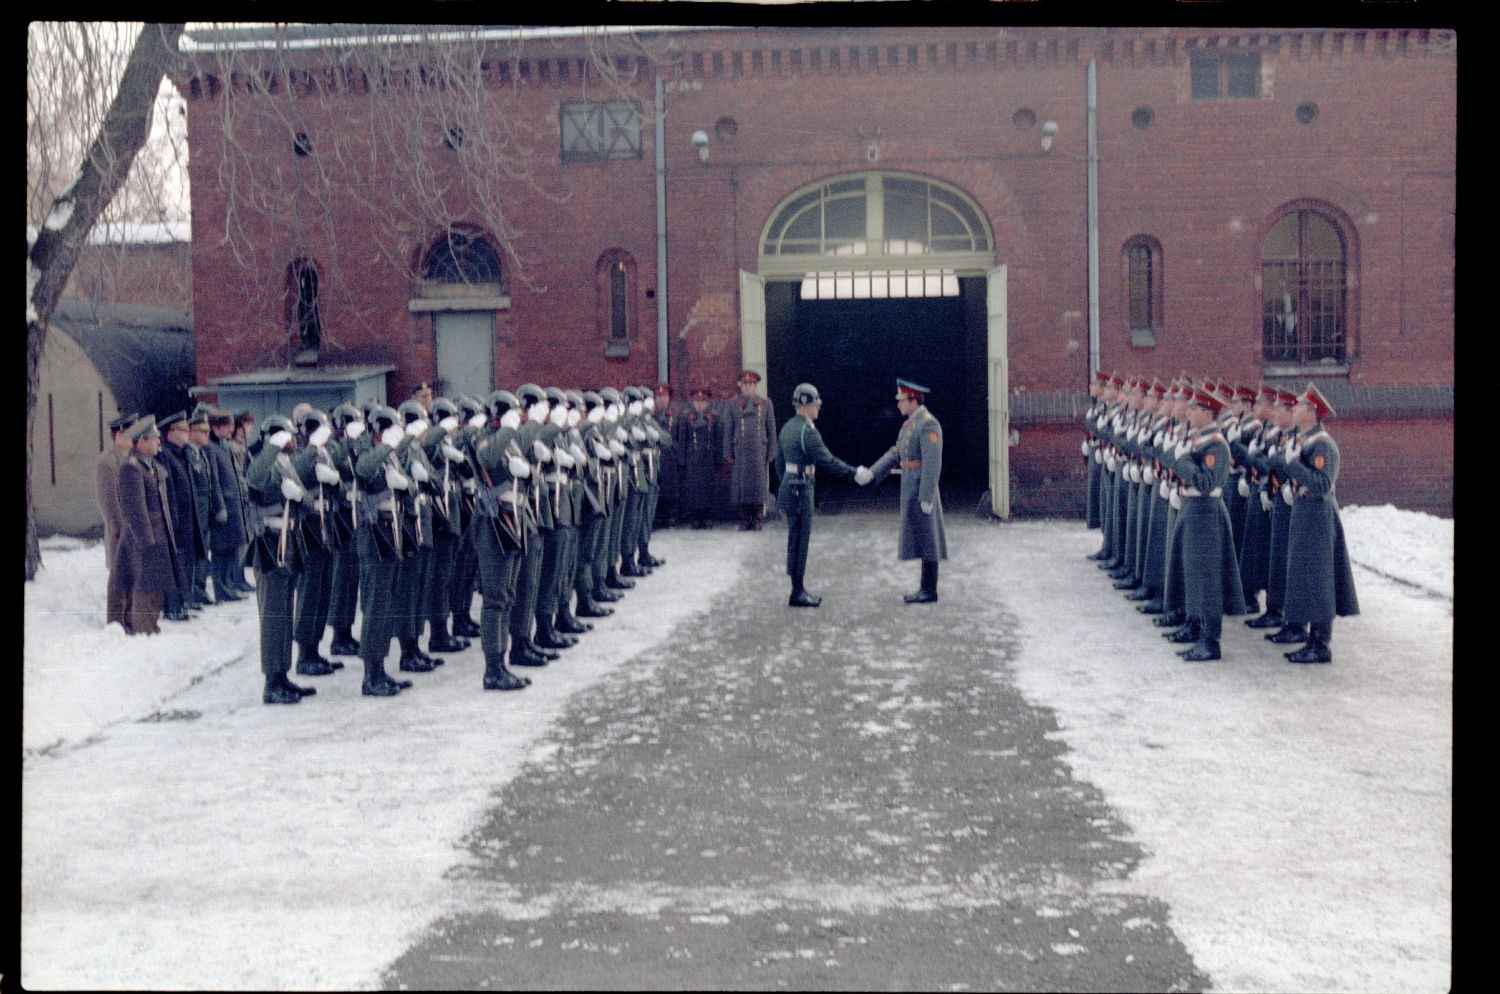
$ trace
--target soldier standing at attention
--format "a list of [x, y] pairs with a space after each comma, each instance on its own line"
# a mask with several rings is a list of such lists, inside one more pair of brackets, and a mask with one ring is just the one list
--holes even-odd
[[896, 399], [898, 410], [906, 419], [899, 431], [896, 443], [870, 470], [875, 481], [879, 482], [899, 467], [901, 475], [899, 559], [904, 560], [918, 559], [922, 562], [920, 590], [904, 596], [905, 603], [929, 603], [937, 601], [938, 563], [947, 556], [939, 483], [942, 465], [942, 431], [940, 423], [924, 406], [928, 388], [898, 378]]
[[304, 546], [299, 524], [304, 503], [312, 502], [313, 496], [300, 482], [290, 456], [296, 449], [295, 427], [288, 418], [276, 415], [264, 419], [261, 449], [245, 473], [251, 504], [255, 513], [255, 526], [249, 538], [249, 557], [256, 574], [256, 594], [259, 611], [261, 668], [265, 679], [263, 702], [267, 704], [298, 703], [302, 697], [316, 693], [315, 688], [298, 686], [287, 678], [291, 669], [297, 582], [303, 566]]
[[674, 449], [682, 467], [684, 510], [690, 516], [692, 529], [711, 528], [716, 473], [726, 457], [723, 422], [711, 408], [711, 391], [701, 387], [692, 392], [691, 409], [684, 414], [679, 424], [681, 435]]
[[601, 428], [605, 412], [605, 402], [598, 392], [590, 390], [580, 394], [585, 415], [578, 429], [588, 458], [584, 478], [588, 489], [581, 526], [577, 591], [579, 616], [589, 618], [607, 617], [614, 611], [603, 603], [615, 595], [604, 586], [603, 568], [615, 474], [614, 457]]
[[296, 616], [294, 640], [298, 648], [296, 671], [299, 675], [318, 676], [331, 674], [344, 665], [321, 656], [319, 648], [331, 611], [334, 557], [339, 540], [339, 512], [343, 509], [342, 480], [329, 447], [333, 430], [327, 415], [309, 406], [299, 405], [293, 422], [302, 443], [291, 460], [299, 482], [307, 491], [312, 499], [300, 521], [304, 560], [296, 585]]
[[1264, 638], [1274, 644], [1301, 644], [1304, 640], [1300, 627], [1286, 624], [1283, 612], [1287, 575], [1287, 553], [1292, 502], [1294, 493], [1286, 474], [1285, 453], [1297, 445], [1298, 429], [1294, 423], [1293, 412], [1297, 399], [1294, 393], [1280, 390], [1272, 418], [1279, 431], [1275, 441], [1267, 450], [1268, 487], [1270, 510], [1266, 610], [1249, 625], [1253, 628], [1279, 627], [1277, 631], [1265, 634]]
[[656, 387], [653, 415], [663, 438], [659, 479], [659, 519], [661, 528], [670, 528], [679, 523], [682, 494], [682, 467], [675, 449], [678, 439], [678, 427], [684, 413], [680, 402], [674, 403], [670, 383], [661, 383]]
[[822, 403], [817, 388], [804, 382], [794, 389], [792, 400], [797, 414], [782, 427], [778, 445], [783, 471], [777, 497], [777, 506], [785, 514], [788, 527], [787, 552], [787, 572], [792, 583], [788, 606], [817, 608], [822, 600], [805, 589], [804, 580], [814, 509], [815, 470], [819, 468], [865, 486], [872, 478], [871, 471], [862, 466], [855, 468], [833, 456], [828, 450], [815, 425]]
[[155, 458], [164, 475], [168, 495], [167, 510], [171, 521], [178, 567], [183, 581], [180, 587], [166, 592], [163, 617], [171, 621], [186, 621], [190, 619], [187, 608], [191, 591], [191, 580], [197, 529], [193, 482], [185, 451], [188, 439], [186, 411], [179, 411], [162, 419], [157, 426], [164, 434], [164, 440]]
[[119, 554], [129, 592], [127, 631], [131, 634], [154, 634], [160, 631], [157, 623], [165, 593], [183, 586], [184, 579], [176, 555], [167, 492], [166, 472], [154, 459], [162, 442], [153, 415], [146, 415], [128, 429], [134, 450], [121, 467], [118, 488], [122, 525]]
[[118, 545], [122, 529], [122, 520], [118, 494], [120, 468], [131, 455], [132, 443], [127, 429], [139, 418], [135, 413], [117, 418], [109, 423], [112, 439], [111, 447], [102, 452], [96, 464], [96, 498], [104, 525], [106, 566], [108, 571], [106, 591], [106, 624], [118, 623], [129, 632], [128, 616], [129, 596], [118, 556]]
[[331, 511], [336, 537], [332, 554], [328, 623], [333, 629], [330, 655], [359, 656], [361, 647], [352, 632], [359, 595], [359, 573], [358, 537], [362, 517], [368, 511], [361, 504], [362, 493], [355, 476], [355, 468], [359, 455], [371, 444], [360, 409], [343, 402], [330, 413], [334, 437], [327, 444], [328, 454], [341, 479], [342, 499]]
[[395, 632], [396, 580], [402, 559], [409, 554], [407, 537], [402, 524], [403, 510], [397, 494], [408, 491], [414, 484], [401, 465], [396, 449], [406, 438], [396, 411], [383, 405], [373, 405], [367, 420], [371, 442], [360, 450], [354, 469], [357, 484], [361, 489], [358, 540], [360, 606], [363, 619], [358, 651], [364, 666], [362, 694], [366, 696], [393, 696], [410, 687], [412, 681], [392, 679], [383, 668]]
[[729, 403], [727, 414], [727, 447], [731, 463], [730, 502], [738, 507], [740, 518], [740, 530], [760, 530], [763, 522], [765, 499], [769, 491], [769, 465], [775, 459], [777, 438], [773, 406], [769, 399], [757, 395], [756, 391], [761, 375], [753, 370], [744, 370], [738, 379], [740, 394]]
[[242, 469], [233, 447], [234, 417], [227, 412], [217, 411], [210, 416], [212, 440], [206, 450], [214, 469], [215, 488], [218, 494], [211, 532], [212, 576], [215, 604], [244, 599], [233, 574], [244, 571], [240, 565], [239, 552], [246, 542], [245, 483]]
[[210, 602], [207, 586], [210, 569], [211, 530], [216, 508], [223, 504], [215, 490], [213, 470], [206, 447], [209, 443], [210, 428], [206, 411], [199, 409], [189, 418], [189, 440], [184, 451], [192, 477], [197, 531], [194, 544], [194, 558], [190, 580], [190, 610], [199, 610]]
[[[522, 556], [521, 541], [526, 529], [525, 494], [520, 482], [532, 475], [531, 463], [522, 456], [516, 435], [520, 424], [520, 400], [510, 391], [496, 390], [488, 396], [487, 421], [473, 446], [477, 491], [470, 537], [476, 554], [482, 603], [479, 627], [485, 667], [482, 683], [484, 690], [520, 690], [531, 682], [511, 672], [506, 666], [506, 642]], [[518, 643], [511, 643], [512, 658], [523, 654]]]
[[1222, 497], [1230, 469], [1229, 446], [1214, 418], [1224, 409], [1224, 401], [1209, 390], [1201, 388], [1193, 392], [1187, 408], [1189, 437], [1174, 449], [1175, 471], [1180, 482], [1180, 507], [1167, 573], [1182, 587], [1185, 623], [1169, 640], [1195, 643], [1178, 654], [1190, 662], [1219, 660], [1223, 616], [1246, 613], [1230, 521]]
[[1296, 488], [1289, 526], [1286, 590], [1283, 611], [1287, 625], [1299, 630], [1309, 624], [1304, 648], [1284, 654], [1292, 663], [1331, 663], [1330, 645], [1334, 617], [1358, 615], [1359, 611], [1348, 553], [1334, 492], [1340, 468], [1339, 448], [1322, 423], [1335, 413], [1317, 387], [1310, 382], [1293, 410], [1293, 422], [1302, 435], [1299, 447], [1283, 454], [1287, 479], [1282, 486]]

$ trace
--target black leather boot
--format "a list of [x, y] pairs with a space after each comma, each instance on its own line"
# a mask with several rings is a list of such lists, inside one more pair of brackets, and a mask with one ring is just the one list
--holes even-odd
[[803, 586], [804, 574], [796, 574], [791, 577], [792, 588], [788, 602], [789, 606], [809, 608], [817, 608], [821, 602], [821, 598], [810, 594]]
[[302, 695], [292, 688], [284, 685], [280, 679], [274, 678], [267, 680], [263, 694], [263, 704], [294, 704], [300, 702]]
[[1137, 602], [1144, 602], [1152, 599], [1153, 595], [1151, 589], [1142, 585], [1136, 589], [1125, 597], [1126, 601]]
[[335, 668], [330, 662], [315, 651], [309, 653], [305, 651], [299, 650], [299, 658], [295, 668], [296, 674], [308, 676], [320, 676], [329, 675], [335, 672]]
[[423, 658], [418, 649], [415, 639], [400, 639], [401, 655], [397, 669], [403, 672], [412, 672], [423, 673], [430, 672], [436, 668], [434, 664]]
[[577, 638], [556, 631], [552, 617], [538, 615], [536, 625], [536, 635], [533, 641], [543, 649], [558, 650], [569, 648], [577, 644]]
[[427, 647], [427, 652], [457, 652], [462, 651], [470, 645], [467, 639], [460, 639], [448, 633], [446, 622], [439, 621], [430, 623], [430, 635]]
[[507, 669], [502, 658], [497, 657], [493, 658], [487, 657], [485, 670], [483, 678], [483, 689], [507, 691], [524, 689], [531, 682], [518, 676]]
[[350, 630], [336, 632], [330, 647], [331, 654], [345, 656], [358, 656], [360, 651], [359, 642], [354, 639]]
[[451, 627], [452, 631], [455, 636], [471, 639], [479, 638], [481, 634], [479, 626], [469, 615], [454, 615]]
[[1164, 604], [1158, 595], [1138, 606], [1137, 611], [1143, 614], [1150, 615], [1160, 615], [1164, 613]]
[[921, 566], [920, 590], [904, 596], [904, 601], [909, 604], [937, 602], [937, 589], [938, 562], [923, 560]]
[[1160, 616], [1153, 618], [1152, 624], [1158, 627], [1174, 628], [1180, 626], [1186, 619], [1185, 613], [1181, 609], [1168, 612], [1164, 612]]
[[364, 667], [364, 676], [361, 693], [365, 696], [378, 696], [383, 697], [394, 696], [400, 692], [402, 688], [401, 684], [391, 680], [384, 672], [382, 664], [365, 662]]
[[566, 635], [580, 635], [592, 631], [593, 625], [581, 621], [571, 613], [567, 607], [561, 608], [555, 618], [554, 625], [555, 630]]
[[622, 576], [623, 570], [617, 570], [613, 568], [607, 573], [605, 580], [605, 586], [614, 590], [627, 590], [632, 589], [635, 585], [633, 581], [626, 579]]
[[533, 651], [526, 640], [516, 639], [512, 641], [509, 662], [510, 667], [542, 667], [547, 665], [549, 660]]
[[1190, 619], [1181, 626], [1166, 636], [1169, 642], [1180, 644], [1190, 644], [1200, 640], [1200, 627], [1196, 619]]
[[1266, 640], [1276, 644], [1293, 645], [1308, 642], [1310, 638], [1305, 625], [1294, 625], [1288, 624], [1273, 634], [1263, 636]]
[[1306, 645], [1301, 649], [1283, 654], [1290, 662], [1301, 664], [1326, 664], [1332, 662], [1331, 650], [1327, 644], [1318, 639], [1309, 639]]
[[593, 595], [579, 604], [577, 613], [579, 617], [590, 618], [597, 618], [608, 617], [614, 613], [614, 609], [601, 605]]
[[292, 683], [284, 673], [279, 678], [280, 682], [283, 687], [292, 691], [303, 697], [314, 696], [317, 692], [316, 688], [308, 686], [302, 686]]
[[1265, 613], [1245, 621], [1246, 626], [1253, 629], [1259, 629], [1280, 628], [1285, 626], [1285, 620], [1280, 611], [1273, 611], [1268, 609]]
[[1188, 649], [1177, 653], [1186, 661], [1194, 662], [1203, 661], [1212, 661], [1221, 659], [1220, 647], [1217, 640], [1204, 638], [1198, 641]]

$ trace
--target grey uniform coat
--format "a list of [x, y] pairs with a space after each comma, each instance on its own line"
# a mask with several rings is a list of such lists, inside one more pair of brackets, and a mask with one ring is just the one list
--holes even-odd
[[244, 499], [246, 489], [243, 472], [229, 442], [215, 438], [204, 448], [214, 467], [215, 487], [222, 501], [224, 520], [220, 521], [217, 510], [211, 528], [211, 548], [216, 551], [227, 550], [232, 551], [245, 544], [247, 539]]
[[1350, 562], [1334, 492], [1340, 465], [1339, 448], [1330, 435], [1320, 428], [1305, 438], [1298, 456], [1283, 463], [1289, 479], [1285, 486], [1295, 486], [1287, 545], [1287, 572], [1283, 614], [1289, 624], [1332, 622], [1333, 617], [1357, 615], [1359, 611]]
[[769, 399], [757, 396], [738, 396], [726, 405], [727, 435], [727, 448], [734, 461], [731, 468], [729, 502], [736, 505], [762, 505], [769, 492], [769, 464], [778, 449], [773, 406]]
[[1175, 461], [1175, 469], [1184, 489], [1168, 566], [1169, 582], [1181, 587], [1184, 611], [1192, 618], [1205, 619], [1246, 613], [1230, 520], [1221, 495], [1230, 472], [1230, 455], [1227, 442], [1217, 426], [1209, 425], [1195, 436], [1187, 453]]
[[[900, 512], [901, 516], [899, 559], [933, 561], [947, 559], [946, 539], [939, 486], [942, 463], [942, 429], [938, 420], [922, 405], [905, 421], [899, 431], [896, 443], [871, 469], [874, 483], [882, 480], [899, 466], [901, 470]], [[923, 512], [921, 503], [928, 503], [933, 507], [930, 515]]]
[[112, 445], [101, 454], [96, 464], [96, 500], [104, 523], [106, 566], [109, 570], [115, 568], [117, 548], [122, 528], [122, 518], [118, 494], [120, 469], [131, 454], [129, 450], [120, 450]]

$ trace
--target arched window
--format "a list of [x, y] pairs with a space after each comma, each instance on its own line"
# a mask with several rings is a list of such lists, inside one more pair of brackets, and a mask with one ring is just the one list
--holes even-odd
[[629, 344], [636, 331], [636, 299], [637, 265], [630, 253], [620, 249], [611, 249], [602, 254], [596, 265], [597, 326], [606, 343], [605, 355], [611, 357], [629, 356]]
[[1338, 224], [1328, 216], [1313, 209], [1294, 209], [1281, 216], [1269, 229], [1262, 243], [1263, 360], [1272, 363], [1341, 363], [1346, 360], [1347, 326], [1347, 255], [1345, 238]]
[[983, 271], [993, 264], [993, 241], [987, 224], [975, 201], [956, 188], [918, 175], [873, 172], [829, 178], [798, 190], [780, 204], [761, 234], [759, 268], [762, 276], [802, 277], [802, 299], [908, 297], [958, 295], [958, 271]]
[[319, 278], [314, 262], [305, 258], [299, 258], [288, 267], [286, 296], [288, 325], [296, 334], [300, 349], [316, 352], [321, 346], [321, 320], [319, 306]]
[[503, 285], [500, 259], [494, 248], [483, 237], [454, 230], [430, 249], [423, 263], [423, 279], [444, 283]]
[[1162, 250], [1159, 242], [1151, 236], [1138, 235], [1127, 240], [1122, 251], [1122, 265], [1128, 322], [1133, 345], [1154, 345], [1156, 335], [1162, 328]]

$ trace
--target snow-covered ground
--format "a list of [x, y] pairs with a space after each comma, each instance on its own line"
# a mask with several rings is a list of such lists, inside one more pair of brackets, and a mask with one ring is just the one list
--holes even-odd
[[[30, 988], [333, 989], [368, 987], [450, 898], [443, 873], [462, 858], [456, 845], [528, 759], [552, 748], [545, 736], [573, 692], [624, 666], [647, 667], [669, 632], [732, 591], [754, 533], [660, 532], [652, 551], [670, 560], [560, 663], [532, 673], [535, 686], [515, 694], [482, 693], [478, 652], [470, 650], [393, 700], [360, 697], [357, 659], [295, 708], [260, 704], [254, 600], [218, 607], [149, 639], [103, 629], [103, 550], [65, 539], [44, 542], [45, 570], [26, 589], [23, 807], [22, 982]], [[1083, 557], [1100, 539], [1076, 521], [998, 524], [979, 575], [943, 581], [993, 583], [1022, 630], [1015, 675], [1028, 699], [1055, 710], [1076, 776], [1097, 785], [1151, 855], [1127, 886], [1166, 901], [1174, 927], [1217, 991], [1442, 991], [1450, 985], [1453, 521], [1383, 507], [1343, 509], [1363, 614], [1336, 623], [1333, 666], [1296, 667], [1234, 619], [1226, 619], [1223, 663], [1188, 666]]]

